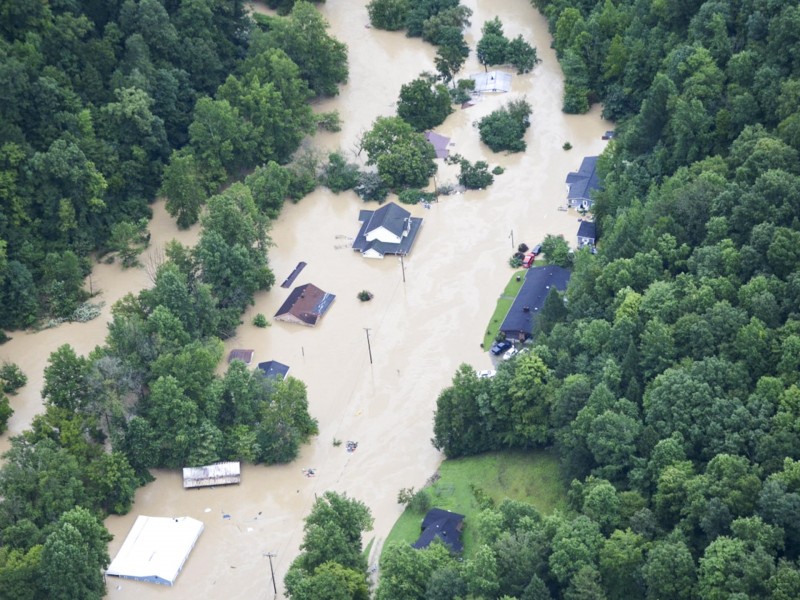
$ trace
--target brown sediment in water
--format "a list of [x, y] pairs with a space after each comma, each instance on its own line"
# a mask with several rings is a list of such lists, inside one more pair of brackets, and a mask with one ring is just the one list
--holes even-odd
[[[497, 298], [511, 274], [507, 262], [515, 243], [538, 244], [547, 233], [562, 234], [574, 245], [579, 215], [564, 211], [566, 174], [578, 167], [584, 155], [599, 154], [605, 145], [600, 136], [609, 128], [596, 107], [588, 115], [570, 116], [560, 112], [564, 78], [551, 48], [546, 22], [525, 0], [462, 1], [474, 11], [467, 39], [473, 51], [460, 76], [481, 71], [473, 52], [483, 22], [499, 15], [509, 39], [521, 34], [536, 47], [542, 61], [530, 75], [514, 76], [510, 94], [489, 94], [470, 108], [455, 111], [437, 131], [451, 138], [450, 151], [506, 169], [489, 189], [442, 198], [428, 210], [416, 205], [409, 210], [425, 220], [415, 246], [404, 262], [406, 282], [398, 259], [366, 260], [348, 247], [358, 228], [358, 210], [368, 208], [352, 193], [335, 194], [321, 188], [297, 204], [288, 204], [273, 226], [270, 262], [279, 283], [303, 260], [308, 263], [294, 284], [312, 283], [338, 297], [315, 329], [277, 322], [265, 330], [250, 325], [257, 312], [271, 317], [292, 290], [279, 287], [257, 296], [255, 304], [245, 315], [236, 337], [226, 342], [226, 348], [255, 348], [254, 363], [274, 359], [291, 366], [290, 374], [306, 382], [311, 414], [319, 420], [320, 432], [291, 465], [243, 467], [241, 485], [184, 492], [179, 472], [155, 471], [156, 481], [139, 490], [131, 514], [105, 520], [115, 538], [109, 548], [112, 559], [138, 514], [161, 516], [188, 515], [203, 521], [206, 527], [173, 589], [112, 578], [108, 580], [108, 598], [190, 597], [244, 599], [272, 597], [269, 564], [263, 553], [273, 552], [278, 588], [302, 541], [303, 520], [318, 494], [331, 489], [365, 501], [375, 517], [375, 528], [364, 539], [376, 538], [371, 562], [402, 509], [395, 500], [400, 487], [421, 487], [443, 459], [430, 443], [436, 398], [462, 362], [485, 370], [492, 360], [479, 346]], [[341, 149], [353, 160], [352, 147], [377, 116], [393, 115], [400, 86], [433, 67], [434, 47], [404, 35], [369, 29], [365, 0], [331, 0], [319, 6], [331, 24], [331, 33], [349, 45], [350, 80], [338, 97], [316, 103], [315, 111], [339, 110], [344, 125], [340, 133], [320, 132], [310, 143], [329, 151]], [[19, 334], [0, 350], [0, 356], [19, 362], [23, 355], [31, 382], [16, 400], [12, 432], [21, 431], [40, 408], [41, 371], [48, 353], [67, 341], [84, 353], [103, 341], [109, 306], [116, 298], [150, 285], [145, 273], [100, 264], [93, 278], [107, 293], [103, 320], [32, 334]], [[525, 96], [534, 108], [525, 154], [494, 154], [481, 144], [473, 123], [509, 100]], [[168, 235], [175, 227], [160, 209], [152, 225]], [[456, 170], [439, 162], [438, 184], [454, 181]], [[333, 445], [334, 438], [359, 442], [355, 453]], [[356, 296], [364, 288], [374, 294], [374, 300], [361, 303]], [[303, 474], [304, 467], [317, 470], [312, 479]], [[369, 332], [373, 363], [369, 359], [366, 328]], [[574, 148], [567, 153], [561, 148], [567, 140]], [[197, 234], [185, 233], [187, 243]]]

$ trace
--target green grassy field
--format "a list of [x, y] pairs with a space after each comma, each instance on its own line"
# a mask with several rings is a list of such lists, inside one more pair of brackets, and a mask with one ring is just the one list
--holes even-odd
[[[500, 326], [524, 281], [524, 276], [527, 270], [523, 269], [515, 272], [510, 279], [498, 301], [494, 312], [487, 327], [483, 342], [484, 349], [488, 351], [497, 336]], [[516, 280], [517, 274], [521, 276], [520, 281]]]
[[[549, 514], [558, 509], [566, 509], [566, 489], [560, 478], [557, 458], [552, 453], [540, 451], [536, 452], [508, 452], [488, 453], [480, 456], [444, 461], [439, 470], [440, 479], [427, 489], [431, 497], [432, 506], [464, 514], [468, 523], [480, 511], [469, 484], [476, 486], [498, 503], [507, 498], [527, 502], [533, 505], [544, 514]], [[419, 535], [421, 521], [424, 515], [407, 509], [398, 520], [387, 538], [385, 546], [392, 542], [402, 542], [413, 543]], [[476, 544], [475, 529], [467, 526], [464, 531], [465, 556], [470, 556]]]

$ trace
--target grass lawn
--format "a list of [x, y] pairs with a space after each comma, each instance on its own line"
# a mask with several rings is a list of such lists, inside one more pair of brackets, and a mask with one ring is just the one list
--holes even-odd
[[[470, 519], [480, 511], [469, 484], [476, 486], [498, 503], [506, 498], [527, 502], [533, 505], [544, 515], [566, 507], [566, 489], [559, 476], [559, 464], [554, 454], [543, 451], [533, 452], [503, 452], [489, 453], [478, 456], [446, 461], [439, 468], [440, 479], [434, 484], [426, 488], [431, 497], [433, 506], [466, 515], [467, 525], [464, 530], [464, 555], [470, 557], [476, 545], [476, 529], [469, 526]], [[419, 537], [421, 521], [424, 515], [407, 509], [398, 519], [386, 540], [386, 545], [394, 541], [412, 543]]]
[[[524, 281], [524, 276], [527, 270], [523, 269], [515, 272], [511, 277], [502, 294], [497, 302], [496, 308], [487, 327], [483, 342], [484, 349], [488, 351], [497, 336], [500, 326]], [[519, 281], [515, 280], [518, 275], [521, 276]]]

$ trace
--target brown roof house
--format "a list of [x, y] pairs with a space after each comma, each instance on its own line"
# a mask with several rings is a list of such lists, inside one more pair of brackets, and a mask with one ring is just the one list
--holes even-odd
[[315, 326], [325, 313], [335, 299], [335, 295], [325, 292], [312, 284], [305, 284], [294, 289], [275, 315], [274, 319], [309, 326]]

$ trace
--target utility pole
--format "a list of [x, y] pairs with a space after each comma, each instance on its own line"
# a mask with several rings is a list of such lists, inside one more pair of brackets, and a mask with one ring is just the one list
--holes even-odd
[[369, 333], [371, 329], [366, 327], [362, 329], [364, 329], [366, 333], [370, 363], [371, 364], [373, 364], [373, 360], [371, 351], [370, 338]]
[[515, 248], [514, 241], [513, 228], [510, 233], [511, 245], [513, 250]]
[[400, 260], [402, 272], [402, 276], [403, 282], [404, 284], [406, 281], [404, 267], [404, 256], [402, 252], [400, 255]]
[[262, 555], [269, 558], [272, 579], [272, 583], [274, 592], [274, 598], [277, 598], [277, 591], [274, 570], [272, 560], [273, 556], [274, 557], [278, 555], [274, 553], [269, 552]]

